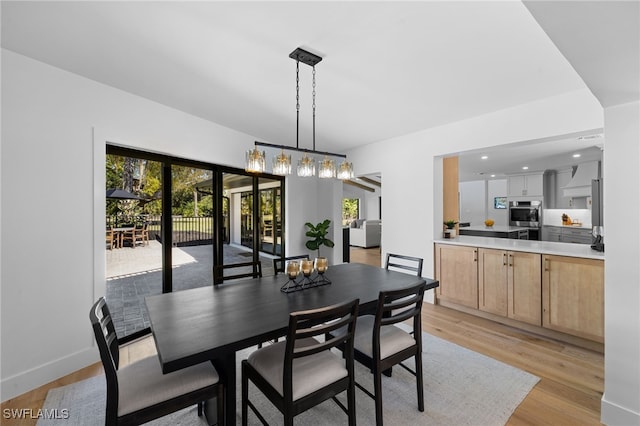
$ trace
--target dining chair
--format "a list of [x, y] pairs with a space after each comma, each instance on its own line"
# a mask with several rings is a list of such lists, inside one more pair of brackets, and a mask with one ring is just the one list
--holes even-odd
[[[422, 359], [421, 311], [424, 294], [424, 283], [403, 289], [380, 292], [375, 315], [362, 315], [358, 319], [354, 340], [354, 359], [369, 369], [373, 373], [374, 393], [370, 392], [360, 384], [356, 382], [356, 386], [375, 401], [376, 426], [383, 426], [382, 393], [382, 374], [390, 375], [391, 369], [394, 365], [400, 365], [416, 377], [416, 387], [419, 412], [424, 410]], [[412, 318], [412, 334], [394, 325]], [[401, 362], [412, 357], [416, 358], [414, 371]]]
[[224, 387], [214, 366], [209, 361], [169, 373], [163, 374], [158, 357], [153, 355], [122, 367], [119, 366], [119, 354], [120, 348], [114, 325], [105, 299], [101, 297], [91, 308], [89, 315], [105, 373], [107, 389], [105, 425], [139, 425], [193, 405], [198, 406], [198, 416], [202, 415], [203, 402], [216, 397], [217, 407], [217, 422], [222, 425], [223, 417], [223, 407]]
[[274, 258], [273, 261], [274, 275], [276, 275], [280, 272], [284, 272], [285, 270], [285, 266], [287, 261], [292, 260], [307, 259], [310, 257], [307, 255], [294, 255], [296, 256], [291, 256], [278, 258]]
[[[219, 284], [225, 281], [244, 278], [257, 278], [262, 277], [262, 265], [260, 260], [256, 262], [246, 262], [231, 264], [216, 265], [214, 268], [214, 283]], [[225, 275], [225, 271], [228, 271], [232, 269], [232, 274]]]
[[[249, 380], [262, 392], [283, 415], [285, 425], [292, 425], [295, 416], [331, 398], [347, 413], [349, 426], [355, 425], [355, 391], [353, 347], [355, 326], [357, 317], [359, 300], [311, 310], [290, 313], [286, 340], [254, 351], [241, 363], [242, 373], [242, 425], [247, 426], [249, 406], [263, 424], [268, 424], [248, 397]], [[347, 391], [347, 407], [334, 397], [343, 391]], [[343, 347], [344, 359], [329, 350], [339, 345]], [[333, 337], [319, 341], [315, 337], [323, 337], [327, 333], [333, 333]]]
[[390, 270], [395, 270], [400, 272], [409, 271], [420, 277], [422, 273], [423, 258], [420, 258], [403, 255], [387, 253], [385, 265], [385, 269]]

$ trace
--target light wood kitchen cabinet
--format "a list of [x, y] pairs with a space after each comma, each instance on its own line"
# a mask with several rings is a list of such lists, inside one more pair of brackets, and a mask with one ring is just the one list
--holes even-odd
[[543, 196], [544, 189], [543, 180], [543, 174], [529, 174], [508, 176], [508, 197], [533, 196]]
[[478, 249], [474, 247], [436, 244], [435, 249], [435, 275], [439, 283], [436, 293], [438, 299], [466, 306], [471, 308], [478, 309]]
[[543, 327], [603, 343], [604, 339], [604, 261], [598, 260], [559, 256], [543, 255]]
[[542, 298], [540, 254], [490, 249], [479, 249], [478, 256], [479, 277], [478, 282], [478, 298], [479, 310], [540, 326], [542, 322], [541, 302]]

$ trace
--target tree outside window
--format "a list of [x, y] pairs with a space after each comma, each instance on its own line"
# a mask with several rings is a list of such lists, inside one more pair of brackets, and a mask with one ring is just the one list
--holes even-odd
[[359, 218], [359, 198], [344, 198], [342, 202], [342, 225], [345, 226], [349, 225], [352, 221]]

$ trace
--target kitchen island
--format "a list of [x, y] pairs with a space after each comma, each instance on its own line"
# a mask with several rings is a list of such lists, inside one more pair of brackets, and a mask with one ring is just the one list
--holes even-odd
[[462, 235], [456, 238], [435, 240], [435, 279], [441, 283], [436, 292], [436, 303], [558, 340], [565, 341], [594, 350], [603, 351], [604, 333], [604, 253], [592, 250], [588, 244], [580, 244], [469, 236]]
[[459, 235], [500, 238], [521, 239], [528, 239], [529, 231], [530, 228], [525, 227], [505, 226], [495, 225], [490, 227], [482, 225], [480, 226], [459, 227]]

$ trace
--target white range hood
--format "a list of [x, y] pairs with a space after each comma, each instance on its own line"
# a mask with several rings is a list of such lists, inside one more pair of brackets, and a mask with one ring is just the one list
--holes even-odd
[[600, 161], [592, 161], [579, 164], [576, 168], [570, 181], [567, 185], [562, 188], [564, 197], [587, 197], [591, 196], [592, 180], [600, 177]]

